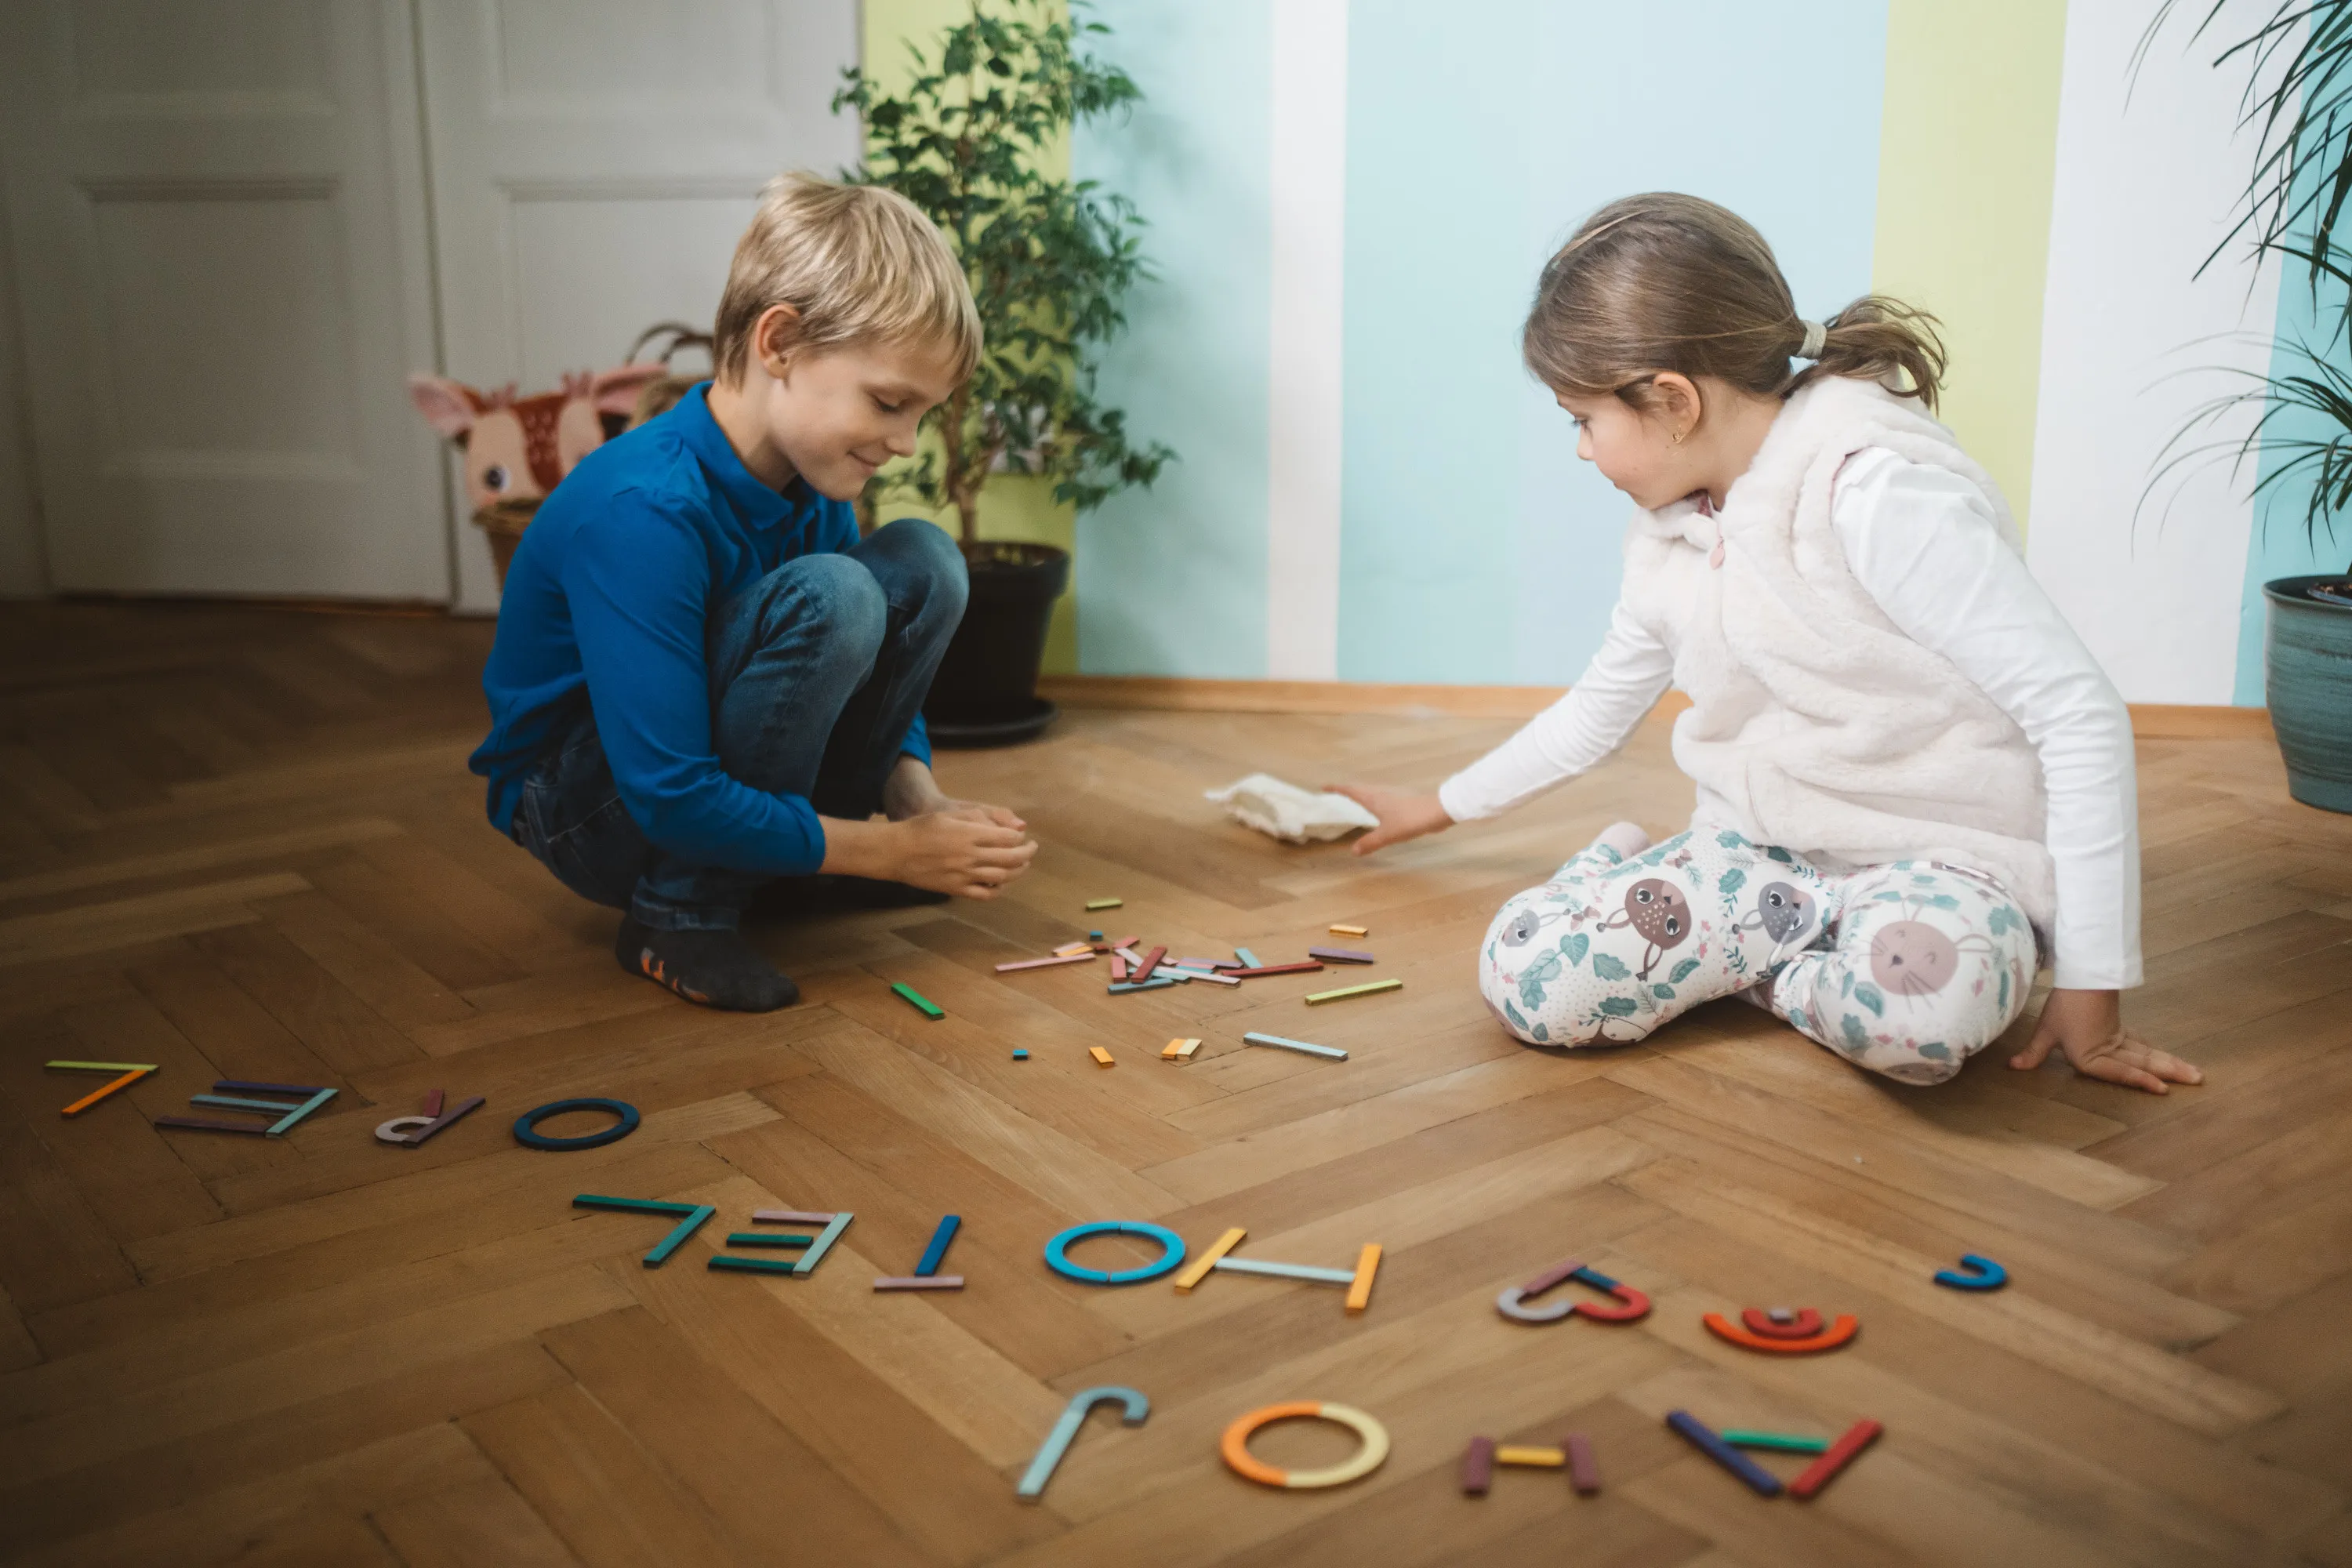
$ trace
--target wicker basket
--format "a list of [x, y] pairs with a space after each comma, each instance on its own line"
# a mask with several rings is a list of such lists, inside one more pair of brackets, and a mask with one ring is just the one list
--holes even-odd
[[486, 532], [492, 554], [498, 583], [501, 592], [511, 562], [525, 530], [541, 505], [543, 498], [530, 498], [498, 501], [475, 512], [472, 521]]

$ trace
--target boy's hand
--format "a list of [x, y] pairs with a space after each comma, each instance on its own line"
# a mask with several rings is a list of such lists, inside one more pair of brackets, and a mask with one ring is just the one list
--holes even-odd
[[942, 812], [975, 816], [1015, 831], [1025, 828], [1025, 821], [1006, 808], [950, 797], [939, 788], [929, 767], [912, 756], [901, 755], [884, 787], [884, 812], [894, 823]]
[[1343, 795], [1368, 808], [1379, 820], [1379, 826], [1357, 838], [1351, 847], [1354, 855], [1365, 856], [1385, 847], [1450, 827], [1454, 823], [1434, 794], [1420, 794], [1372, 785], [1330, 784], [1325, 788]]
[[984, 815], [982, 811], [940, 810], [894, 822], [821, 818], [827, 846], [821, 871], [908, 884], [925, 889], [982, 900], [993, 899], [1002, 887], [1024, 872], [1039, 847], [1017, 826], [1009, 826]]
[[2168, 1081], [2197, 1086], [2203, 1081], [2201, 1071], [2191, 1064], [2145, 1043], [2121, 1026], [2118, 991], [2058, 989], [2050, 994], [2028, 1047], [2009, 1061], [2012, 1069], [2030, 1070], [2039, 1068], [2053, 1047], [2060, 1049], [2079, 1074], [2163, 1095], [2168, 1092]]
[[1024, 872], [1039, 847], [1023, 833], [1018, 819], [994, 806], [933, 811], [889, 826], [903, 837], [897, 868], [891, 878], [921, 888], [979, 900], [993, 900], [1002, 887]]

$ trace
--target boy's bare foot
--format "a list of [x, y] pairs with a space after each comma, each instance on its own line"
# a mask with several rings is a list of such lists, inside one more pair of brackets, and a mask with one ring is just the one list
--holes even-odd
[[709, 930], [662, 931], [644, 925], [633, 916], [625, 916], [616, 938], [615, 955], [623, 969], [657, 983], [693, 1003], [722, 1010], [767, 1012], [791, 1005], [800, 997], [797, 985], [752, 949], [739, 931]]

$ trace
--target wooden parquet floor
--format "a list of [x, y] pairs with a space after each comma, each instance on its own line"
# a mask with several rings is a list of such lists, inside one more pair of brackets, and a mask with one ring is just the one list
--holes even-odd
[[[1016, 806], [1045, 842], [1035, 870], [1000, 903], [877, 911], [761, 928], [807, 1000], [765, 1018], [700, 1012], [614, 966], [611, 914], [577, 902], [487, 824], [464, 759], [479, 732], [483, 625], [195, 607], [52, 606], [0, 610], [0, 1555], [27, 1563], [1347, 1564], [2352, 1563], [2352, 821], [2294, 805], [2268, 745], [2211, 740], [2143, 746], [2148, 984], [2127, 1016], [2207, 1068], [2209, 1086], [2160, 1100], [1980, 1058], [1950, 1087], [1910, 1091], [1866, 1079], [1737, 1003], [1706, 1008], [1646, 1045], [1555, 1060], [1515, 1047], [1483, 1013], [1469, 959], [1493, 908], [1619, 815], [1671, 831], [1690, 800], [1653, 728], [1622, 759], [1505, 822], [1459, 830], [1373, 860], [1274, 844], [1220, 819], [1201, 791], [1257, 770], [1430, 783], [1508, 731], [1504, 720], [1071, 712], [1040, 745], [942, 758], [950, 788]], [[1085, 898], [1125, 899], [1103, 921], [1191, 954], [1247, 945], [1272, 962], [1352, 920], [1402, 992], [1307, 1012], [1299, 997], [1328, 974], [1107, 996], [1100, 966], [994, 974], [1086, 930]], [[1197, 1289], [1087, 1288], [1047, 1272], [1041, 1245], [1069, 1224], [1124, 1217], [1175, 1227], [1197, 1248], [1240, 1225], [1255, 1257], [1346, 1266], [1367, 1240], [1388, 1248], [1370, 1311], [1351, 1320], [1328, 1287], [1220, 1274]], [[1294, 1398], [1349, 1403], [1385, 1422], [1394, 1450], [1370, 1479], [1337, 1491], [1275, 1492], [1224, 1469], [1216, 1437], [1240, 1412]], [[1815, 1502], [1761, 1501], [1663, 1429], [1676, 1406], [1716, 1422], [1829, 1434], [1874, 1415], [1888, 1435]], [[758, 1205], [855, 1210], [856, 1224], [814, 1277], [782, 1282], [708, 1271], [710, 1247]], [[283, 1142], [155, 1130], [217, 1076], [338, 1086], [341, 1098]], [[1651, 1293], [1657, 1310], [1637, 1326], [1508, 1324], [1494, 1294], [1571, 1254]], [[1768, 1358], [1715, 1342], [1699, 1314], [1781, 1302], [1860, 1315], [1854, 1344], [1813, 1359]], [[1482, 1500], [1454, 1481], [1469, 1436], [1543, 1444], [1590, 1432], [1608, 1485], [1579, 1500], [1556, 1472], [1505, 1471]], [[593, 1152], [537, 1153], [509, 1134], [521, 1110], [572, 1095], [614, 1095], [643, 1109], [637, 1133]], [[1144, 1426], [1094, 1415], [1039, 1506], [1013, 1485], [1072, 1391], [1110, 1383], [1150, 1395]], [[572, 1209], [575, 1192], [715, 1203], [719, 1217], [663, 1268], [638, 1262], [669, 1221]], [[953, 1211], [961, 1295], [875, 1296]], [[490, 1103], [418, 1151], [370, 1136], [436, 1087]], [[94, 1080], [42, 1071], [48, 1058], [156, 1061], [161, 1072], [82, 1117], [58, 1114]], [[1257, 1440], [1275, 1464], [1334, 1463], [1353, 1439], [1295, 1423]], [[1964, 1250], [2001, 1259], [2015, 1283], [1979, 1297], [1929, 1283]], [[1345, 1046], [1344, 1065], [1240, 1046], [1251, 1027]], [[898, 980], [944, 1005], [929, 1023], [888, 992]], [[1158, 1059], [1177, 1035], [1208, 1040], [1189, 1066]]]

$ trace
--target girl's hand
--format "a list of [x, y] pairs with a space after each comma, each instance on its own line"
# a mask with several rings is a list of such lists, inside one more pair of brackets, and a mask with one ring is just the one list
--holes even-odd
[[2168, 1094], [2168, 1081], [2197, 1086], [2203, 1081], [2201, 1071], [2191, 1064], [2147, 1044], [2121, 1026], [2118, 991], [2058, 989], [2050, 993], [2028, 1047], [2009, 1061], [2012, 1069], [2030, 1070], [2039, 1068], [2053, 1047], [2060, 1048], [2079, 1074], [2160, 1094]]
[[1363, 805], [1379, 819], [1379, 826], [1358, 837], [1352, 847], [1352, 853], [1362, 857], [1387, 846], [1447, 828], [1454, 824], [1434, 794], [1418, 794], [1379, 786], [1332, 784], [1326, 787]]

